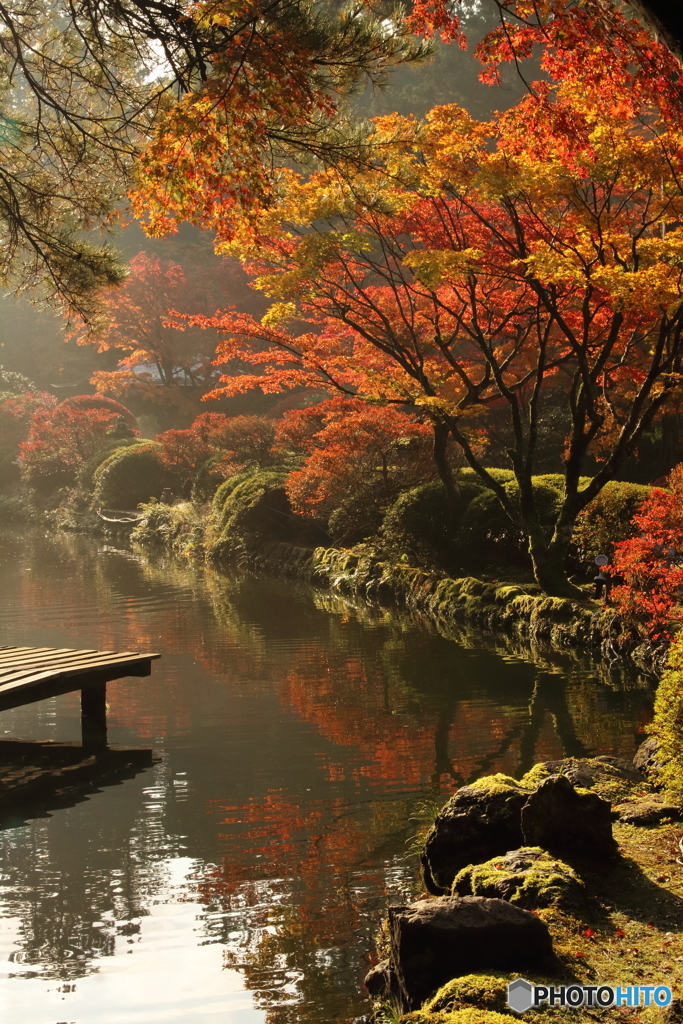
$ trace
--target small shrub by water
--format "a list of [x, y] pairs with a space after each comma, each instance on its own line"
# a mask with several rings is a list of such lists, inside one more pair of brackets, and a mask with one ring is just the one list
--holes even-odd
[[107, 508], [132, 509], [154, 497], [159, 497], [165, 488], [173, 490], [179, 486], [178, 477], [169, 467], [163, 464], [160, 458], [161, 446], [156, 442], [147, 442], [117, 449], [96, 469], [93, 478], [95, 504]]

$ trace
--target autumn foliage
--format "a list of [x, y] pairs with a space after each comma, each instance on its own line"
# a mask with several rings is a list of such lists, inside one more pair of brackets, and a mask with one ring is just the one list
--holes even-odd
[[298, 449], [305, 456], [302, 466], [289, 474], [285, 487], [294, 512], [325, 517], [355, 494], [376, 485], [387, 501], [403, 487], [408, 487], [422, 479], [429, 470], [431, 429], [393, 407], [371, 407], [359, 400], [332, 399], [304, 410], [294, 410], [286, 414], [279, 423], [275, 442], [276, 450]]
[[213, 473], [223, 478], [236, 474], [252, 466], [268, 466], [272, 460], [270, 451], [275, 435], [275, 422], [259, 416], [241, 416], [229, 417], [221, 413], [207, 412], [197, 417], [189, 428], [168, 430], [158, 435], [157, 439], [162, 445], [162, 462], [178, 470], [188, 480], [210, 456], [220, 456], [212, 466]]
[[643, 625], [653, 638], [669, 637], [683, 622], [683, 465], [678, 465], [669, 477], [669, 490], [654, 488], [633, 518], [639, 535], [616, 544], [612, 573], [624, 581], [612, 588], [612, 597], [617, 608], [623, 615]]
[[[99, 403], [92, 407], [88, 401], [83, 408], [72, 399], [53, 408], [39, 408], [31, 417], [27, 439], [19, 444], [19, 458], [24, 478], [34, 485], [47, 484], [72, 483], [79, 468], [104, 445], [108, 433], [114, 426], [120, 413]], [[124, 407], [127, 417], [132, 416]]]

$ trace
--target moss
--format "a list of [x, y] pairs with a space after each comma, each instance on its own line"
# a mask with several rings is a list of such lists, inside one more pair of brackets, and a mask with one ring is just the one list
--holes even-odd
[[521, 791], [528, 788], [521, 782], [501, 773], [482, 777], [469, 784], [469, 788], [481, 790], [491, 795], [504, 792], [510, 790]]
[[654, 718], [649, 730], [650, 734], [656, 737], [660, 745], [657, 756], [657, 764], [649, 771], [649, 779], [666, 789], [678, 799], [683, 798], [683, 640], [679, 634], [669, 651], [665, 669], [662, 675], [656, 695], [654, 709]]
[[160, 456], [163, 447], [158, 442], [147, 442], [117, 449], [96, 469], [93, 479], [95, 503], [104, 508], [132, 509], [154, 497], [159, 497], [165, 488], [177, 489], [179, 485], [178, 476], [162, 462]]
[[472, 895], [504, 899], [525, 909], [535, 909], [557, 906], [569, 909], [583, 907], [585, 903], [583, 885], [573, 869], [538, 847], [526, 847], [494, 858], [482, 864], [470, 865], [459, 872], [453, 883], [452, 894], [461, 896]]
[[509, 1012], [507, 1005], [507, 984], [517, 976], [510, 974], [499, 975], [477, 974], [470, 974], [453, 979], [444, 985], [429, 1002], [425, 1004], [424, 1009], [432, 1013], [475, 1007], [481, 1010], [491, 1010], [503, 1013]]

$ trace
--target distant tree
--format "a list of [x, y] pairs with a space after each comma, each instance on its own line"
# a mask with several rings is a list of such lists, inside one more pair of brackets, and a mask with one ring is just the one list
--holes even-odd
[[142, 398], [181, 410], [191, 408], [215, 382], [218, 372], [213, 364], [217, 339], [197, 329], [169, 326], [167, 322], [170, 310], [212, 310], [228, 304], [236, 285], [234, 267], [228, 260], [186, 269], [180, 264], [141, 252], [130, 262], [130, 275], [123, 286], [108, 293], [104, 298], [101, 316], [91, 324], [82, 325], [74, 334], [80, 345], [93, 344], [101, 352], [116, 351], [122, 354], [117, 370], [96, 371], [91, 381], [100, 393]]

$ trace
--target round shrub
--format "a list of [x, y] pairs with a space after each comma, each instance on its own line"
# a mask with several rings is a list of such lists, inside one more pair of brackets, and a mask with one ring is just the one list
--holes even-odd
[[79, 483], [84, 490], [88, 491], [92, 490], [94, 479], [94, 474], [100, 466], [113, 452], [119, 448], [143, 444], [147, 443], [139, 441], [135, 438], [115, 438], [107, 442], [92, 456], [84, 463], [78, 473], [78, 479]]
[[578, 564], [585, 568], [592, 566], [595, 558], [598, 554], [605, 554], [611, 558], [614, 544], [632, 537], [638, 532], [632, 518], [653, 489], [648, 486], [626, 482], [610, 481], [602, 490], [578, 516], [572, 538], [573, 556]]
[[[508, 516], [494, 492], [485, 489], [471, 501], [464, 514], [458, 538], [459, 550], [465, 559], [471, 555], [477, 557], [484, 553], [495, 559], [518, 561], [526, 555], [528, 542], [519, 520], [514, 521]], [[548, 533], [551, 531], [558, 511], [561, 498], [557, 488], [541, 482], [538, 478], [533, 478], [534, 491], [541, 520]], [[514, 479], [503, 484], [505, 491], [515, 506], [519, 508], [519, 487]]]
[[[219, 536], [210, 553], [213, 560], [228, 557], [244, 547], [246, 541], [287, 541], [291, 539], [293, 515], [284, 487], [287, 474], [280, 470], [263, 470], [242, 475], [225, 482], [217, 492], [218, 508], [214, 503], [214, 509], [217, 514]], [[234, 483], [231, 489], [225, 486]]]
[[445, 489], [441, 481], [430, 481], [403, 493], [387, 511], [382, 526], [382, 533], [388, 546], [394, 550], [433, 562], [440, 562], [448, 558], [452, 553], [456, 535], [457, 525], [462, 518], [468, 505], [474, 498], [483, 493], [483, 489], [470, 476], [463, 479], [458, 475], [459, 499], [454, 524], [450, 520]]
[[102, 507], [132, 509], [154, 497], [159, 497], [165, 488], [177, 491], [180, 482], [176, 474], [160, 460], [161, 445], [156, 442], [145, 442], [117, 448], [95, 471], [93, 477], [95, 502]]
[[331, 513], [328, 522], [329, 535], [334, 543], [343, 546], [350, 546], [376, 536], [382, 525], [386, 504], [386, 494], [382, 481], [375, 481], [354, 493]]
[[224, 453], [220, 452], [211, 456], [203, 462], [197, 471], [192, 487], [192, 500], [203, 502], [211, 500], [214, 496], [217, 490], [225, 480], [225, 476], [219, 472], [214, 472], [214, 470], [224, 457]]
[[[512, 470], [497, 468], [485, 467], [488, 473], [496, 482], [504, 484], [515, 481], [515, 476]], [[474, 482], [483, 488], [485, 485], [479, 475], [469, 466], [458, 471], [458, 479], [467, 482]]]
[[242, 473], [230, 477], [218, 486], [212, 502], [214, 516], [218, 522], [222, 522], [222, 513], [225, 503], [237, 486], [254, 474], [255, 469], [249, 469]]

